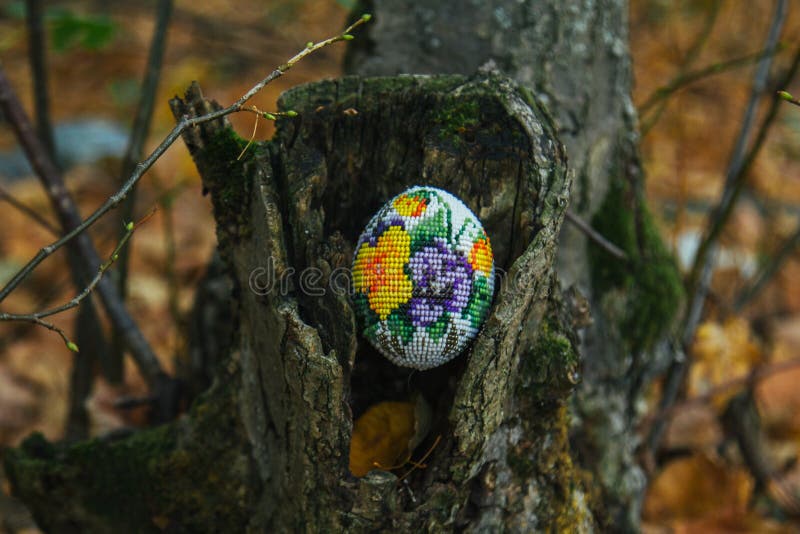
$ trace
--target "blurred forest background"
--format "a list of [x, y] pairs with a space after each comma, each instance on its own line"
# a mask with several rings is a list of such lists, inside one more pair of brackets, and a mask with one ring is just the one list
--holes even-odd
[[[800, 306], [800, 107], [782, 101], [729, 223], [724, 229], [708, 305], [691, 351], [692, 362], [687, 390], [671, 409], [663, 449], [652, 470], [643, 518], [646, 532], [783, 531], [800, 528]], [[663, 233], [683, 269], [689, 269], [709, 212], [721, 194], [727, 165], [751, 89], [755, 64], [772, 17], [773, 3], [724, 0], [631, 0], [631, 48], [635, 70], [634, 102], [639, 110], [648, 199]], [[68, 185], [86, 216], [116, 190], [155, 21], [155, 2], [45, 1], [52, 122]], [[155, 147], [175, 124], [166, 101], [197, 79], [208, 96], [227, 106], [307, 43], [336, 34], [344, 25], [351, 2], [327, 0], [211, 0], [204, 2], [175, 1], [152, 124], [144, 153]], [[157, 207], [154, 216], [133, 235], [128, 306], [168, 372], [186, 357], [187, 317], [216, 241], [210, 202], [202, 196], [199, 177], [184, 144], [178, 141], [140, 182], [135, 219]], [[24, 323], [1, 323], [0, 328], [0, 447], [14, 446], [35, 430], [54, 441], [64, 436], [70, 400], [70, 377], [74, 356], [56, 333]], [[8, 126], [0, 121], [0, 281], [5, 282], [55, 236], [48, 227], [56, 224], [48, 199], [25, 163]], [[124, 383], [110, 385], [98, 372], [87, 404], [91, 436], [145, 424], [143, 410], [119, 410], [117, 399], [145, 395], [148, 388], [132, 363], [127, 361]], [[740, 456], [735, 429], [726, 428], [721, 413], [731, 396], [745, 388], [753, 389], [764, 439], [757, 442], [758, 454], [780, 471], [771, 488], [758, 488], [750, 465]], [[34, 105], [23, 0], [0, 2], [0, 62], [30, 114]], [[3, 303], [2, 312], [30, 312], [62, 303], [75, 295], [63, 248]], [[336, 44], [309, 57], [250, 101], [262, 110], [273, 110], [279, 93], [296, 84], [340, 75], [345, 44]], [[0, 532], [37, 532], [18, 504], [7, 496], [8, 488], [0, 471]], [[774, 63], [786, 67], [800, 43], [800, 9], [792, 4]], [[117, 245], [120, 229], [119, 216], [108, 216], [90, 230], [103, 258]], [[251, 113], [230, 116], [239, 134], [249, 138], [255, 121]], [[55, 318], [55, 322], [70, 332], [75, 319], [74, 309]], [[255, 138], [269, 138], [273, 124], [262, 119]], [[22, 203], [43, 219], [38, 222], [11, 205]], [[800, 82], [782, 89], [800, 94]], [[660, 394], [656, 384], [650, 414]]]

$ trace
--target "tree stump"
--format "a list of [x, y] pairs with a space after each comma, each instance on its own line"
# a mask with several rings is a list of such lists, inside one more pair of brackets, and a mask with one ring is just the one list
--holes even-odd
[[[236, 321], [233, 345], [211, 388], [182, 420], [114, 442], [96, 440], [61, 449], [34, 437], [8, 456], [7, 469], [15, 491], [30, 505], [41, 526], [54, 530], [224, 531], [469, 531], [593, 530], [599, 510], [589, 479], [573, 462], [568, 441], [569, 415], [565, 404], [580, 375], [570, 299], [563, 299], [554, 272], [558, 235], [571, 189], [565, 154], [545, 109], [509, 80], [487, 72], [471, 78], [444, 76], [351, 77], [301, 86], [281, 96], [280, 109], [297, 111], [297, 117], [280, 117], [273, 140], [251, 146], [238, 158], [247, 142], [235, 134], [225, 120], [205, 124], [184, 134], [213, 203], [221, 254], [235, 282]], [[439, 368], [422, 372], [396, 367], [379, 355], [361, 336], [348, 297], [325, 286], [339, 268], [349, 268], [358, 235], [372, 214], [386, 201], [410, 185], [438, 186], [460, 197], [481, 220], [492, 241], [497, 266], [507, 274], [499, 285], [485, 326], [464, 354]], [[414, 457], [438, 441], [422, 467], [401, 481], [395, 472], [376, 470], [358, 479], [348, 471], [348, 453], [353, 420], [377, 401], [406, 399], [421, 394], [432, 408], [431, 429]], [[197, 116], [215, 108], [193, 84], [185, 98], [171, 101], [175, 116]], [[302, 276], [312, 269], [323, 277], [304, 281]], [[309, 283], [318, 285], [322, 292], [306, 290]]]

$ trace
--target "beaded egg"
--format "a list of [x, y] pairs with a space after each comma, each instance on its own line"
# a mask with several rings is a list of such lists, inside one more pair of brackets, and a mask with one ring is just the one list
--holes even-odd
[[385, 204], [368, 223], [357, 244], [352, 269], [354, 307], [363, 327], [363, 334], [380, 352], [395, 364], [422, 370], [438, 366], [456, 357], [477, 334], [490, 309], [494, 288], [494, 262], [489, 238], [479, 220], [461, 200], [444, 190], [432, 187], [415, 186], [398, 195]]

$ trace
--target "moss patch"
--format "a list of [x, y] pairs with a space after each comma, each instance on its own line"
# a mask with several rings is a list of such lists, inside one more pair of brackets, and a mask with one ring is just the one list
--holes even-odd
[[[465, 149], [469, 152], [477, 150], [481, 157], [491, 160], [511, 157], [530, 151], [529, 140], [518, 122], [509, 119], [497, 100], [478, 93], [473, 88], [456, 94], [447, 94], [443, 95], [430, 119], [434, 129], [432, 134], [445, 150], [460, 154]], [[499, 116], [504, 120], [498, 121]]]
[[60, 532], [81, 531], [104, 532], [158, 532], [162, 530], [195, 531], [223, 530], [232, 525], [245, 526], [248, 521], [248, 511], [254, 500], [258, 482], [247, 476], [249, 457], [245, 449], [247, 441], [235, 415], [232, 396], [217, 394], [212, 399], [198, 401], [192, 411], [192, 428], [187, 428], [180, 422], [139, 432], [128, 438], [117, 441], [95, 439], [68, 446], [50, 444], [40, 433], [27, 439], [20, 448], [9, 451], [6, 457], [6, 468], [15, 493], [30, 506], [38, 523], [47, 530]]
[[523, 430], [520, 435], [525, 437], [514, 442], [507, 451], [506, 461], [518, 484], [528, 493], [528, 482], [532, 480], [539, 493], [527, 496], [535, 505], [535, 516], [539, 522], [531, 528], [540, 530], [545, 524], [550, 531], [565, 532], [582, 531], [593, 522], [586, 500], [584, 484], [588, 481], [573, 461], [569, 440], [570, 414], [567, 399], [579, 380], [580, 360], [568, 310], [556, 288], [540, 325], [532, 348], [521, 357], [515, 396], [519, 405], [518, 411], [520, 418], [518, 422]]
[[427, 77], [407, 75], [364, 78], [350, 76], [334, 80], [326, 80], [297, 86], [283, 93], [278, 100], [278, 107], [280, 111], [294, 110], [302, 114], [318, 113], [320, 106], [327, 107], [333, 104], [342, 109], [351, 106], [357, 106], [360, 97], [364, 95], [373, 95], [380, 100], [381, 95], [406, 91], [417, 88], [423, 88], [429, 93], [450, 91], [465, 82], [465, 77], [458, 75]]
[[580, 359], [566, 332], [559, 324], [555, 316], [550, 316], [541, 322], [536, 342], [531, 351], [522, 356], [520, 363], [520, 379], [518, 383], [518, 394], [520, 398], [528, 399], [535, 405], [560, 401], [566, 398], [578, 382]]
[[475, 131], [480, 122], [481, 114], [481, 108], [479, 102], [473, 99], [447, 98], [436, 112], [432, 122], [438, 126], [438, 134], [441, 140], [457, 144], [464, 141], [474, 141]]
[[206, 143], [202, 151], [196, 155], [198, 168], [204, 169], [204, 184], [211, 193], [215, 216], [218, 223], [218, 228], [232, 238], [236, 239], [249, 235], [249, 210], [245, 208], [249, 203], [252, 180], [252, 161], [257, 157], [266, 155], [267, 148], [265, 144], [255, 143], [251, 144], [241, 159], [237, 159], [248, 142], [229, 127], [216, 132]]
[[587, 505], [588, 498], [585, 487], [593, 482], [574, 464], [571, 456], [568, 436], [569, 414], [567, 404], [563, 403], [551, 411], [547, 411], [545, 416], [539, 411], [525, 422], [527, 436], [537, 436], [541, 439], [534, 441], [521, 441], [507, 452], [506, 460], [513, 474], [524, 489], [526, 480], [536, 479], [535, 486], [546, 489], [538, 495], [535, 517], [541, 522], [536, 526], [548, 525], [548, 530], [554, 532], [578, 532], [585, 531], [585, 527], [594, 523]]
[[670, 324], [683, 296], [683, 289], [680, 276], [674, 259], [664, 245], [650, 213], [645, 206], [642, 199], [635, 199], [629, 185], [623, 179], [613, 179], [604, 201], [592, 220], [594, 229], [624, 250], [628, 257], [627, 263], [615, 258], [591, 241], [588, 246], [594, 292], [600, 295], [613, 290], [623, 290], [627, 309], [619, 324], [623, 338], [628, 342], [630, 351], [637, 352], [648, 349]]

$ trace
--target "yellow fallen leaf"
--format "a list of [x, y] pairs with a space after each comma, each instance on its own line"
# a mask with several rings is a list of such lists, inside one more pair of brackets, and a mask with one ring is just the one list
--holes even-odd
[[[714, 387], [732, 379], [746, 375], [761, 358], [761, 350], [754, 340], [748, 321], [738, 317], [732, 317], [721, 324], [714, 321], [707, 321], [698, 328], [691, 350], [694, 361], [690, 371], [689, 392], [692, 396], [705, 394]], [[716, 396], [713, 400], [717, 407], [723, 406], [731, 396], [736, 393], [736, 389], [730, 389], [723, 395]]]
[[429, 417], [427, 406], [420, 396], [416, 402], [382, 402], [372, 406], [355, 422], [350, 444], [350, 471], [354, 476], [361, 477], [374, 469], [392, 470], [400, 467], [408, 461], [414, 448], [421, 442], [427, 432]]

